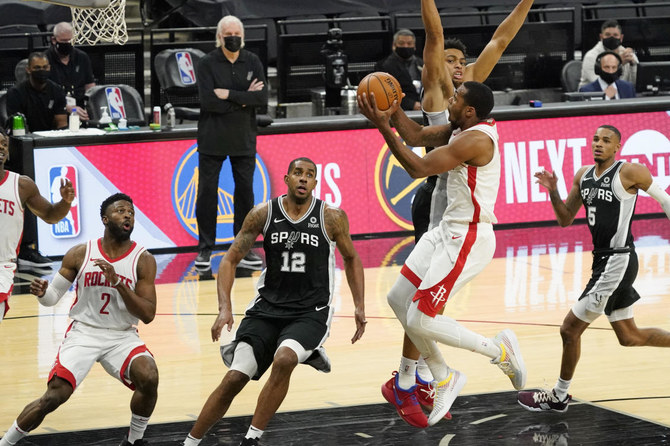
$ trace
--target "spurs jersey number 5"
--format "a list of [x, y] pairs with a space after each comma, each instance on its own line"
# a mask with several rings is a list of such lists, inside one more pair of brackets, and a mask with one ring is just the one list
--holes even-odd
[[76, 278], [76, 295], [75, 300], [70, 310], [70, 318], [95, 327], [119, 330], [125, 330], [138, 324], [138, 318], [129, 313], [120, 294], [107, 280], [99, 267], [95, 266], [93, 262], [96, 259], [104, 259], [114, 267], [116, 273], [127, 287], [134, 290], [137, 282], [137, 267], [140, 255], [146, 250], [134, 242], [126, 253], [115, 259], [111, 259], [103, 252], [101, 243], [102, 239], [87, 241], [86, 255], [82, 266]]
[[282, 207], [282, 196], [269, 201], [268, 217], [263, 232], [267, 267], [260, 278], [258, 289], [261, 298], [274, 305], [285, 309], [290, 312], [300, 312], [313, 311], [316, 307], [329, 305], [333, 291], [333, 277], [335, 266], [335, 243], [328, 237], [324, 223], [324, 212], [326, 203], [313, 197], [309, 210], [298, 220], [291, 219]]
[[597, 178], [594, 166], [586, 170], [580, 181], [580, 193], [585, 208], [588, 225], [592, 235], [594, 249], [605, 249], [633, 247], [633, 237], [631, 233], [631, 225], [636, 203], [637, 194], [630, 194], [624, 188], [620, 179], [620, 170], [624, 163], [623, 161], [617, 161]]

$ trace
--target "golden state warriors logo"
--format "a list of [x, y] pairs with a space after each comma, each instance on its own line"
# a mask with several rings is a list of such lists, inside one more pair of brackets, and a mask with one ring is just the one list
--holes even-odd
[[[196, 239], [198, 238], [198, 230], [195, 213], [198, 182], [198, 167], [197, 144], [193, 144], [179, 160], [173, 176], [172, 187], [172, 201], [175, 212], [181, 224], [188, 233]], [[234, 239], [233, 230], [233, 204], [234, 184], [230, 162], [228, 158], [223, 164], [219, 178], [217, 201], [217, 220], [216, 243], [229, 243]], [[257, 153], [253, 185], [255, 205], [269, 200], [271, 194], [268, 170]]]
[[[384, 144], [378, 155], [375, 166], [375, 193], [382, 208], [389, 218], [401, 227], [408, 230], [413, 230], [411, 214], [411, 206], [415, 193], [425, 179], [412, 179], [389, 149], [387, 144]], [[422, 156], [425, 152], [425, 148], [413, 148], [414, 151], [420, 151], [419, 155]]]

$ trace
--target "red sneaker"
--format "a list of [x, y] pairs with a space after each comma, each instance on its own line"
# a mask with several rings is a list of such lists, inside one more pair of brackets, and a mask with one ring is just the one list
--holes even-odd
[[416, 395], [416, 385], [407, 391], [398, 388], [398, 381], [397, 372], [393, 372], [394, 376], [381, 387], [382, 394], [387, 401], [395, 407], [400, 417], [406, 422], [414, 427], [423, 428], [428, 426], [427, 418], [417, 400]]
[[[422, 380], [418, 373], [416, 375], [416, 389], [415, 391], [418, 402], [423, 406], [432, 411], [435, 391], [434, 390], [431, 382], [425, 381]], [[444, 418], [448, 420], [452, 419], [452, 415], [448, 411]]]

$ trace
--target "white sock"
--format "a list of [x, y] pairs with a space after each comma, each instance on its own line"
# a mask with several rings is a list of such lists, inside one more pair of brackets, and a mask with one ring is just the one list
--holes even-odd
[[19, 428], [16, 419], [11, 427], [4, 436], [0, 440], [0, 446], [12, 446], [16, 444], [20, 440], [28, 434], [28, 432], [24, 431]]
[[417, 373], [420, 379], [425, 382], [433, 382], [433, 376], [430, 370], [423, 357], [424, 356], [420, 356], [417, 366]]
[[250, 426], [246, 435], [245, 438], [254, 439], [260, 439], [264, 432], [263, 430], [258, 429], [251, 425]]
[[193, 437], [189, 434], [183, 443], [183, 445], [181, 446], [198, 446], [202, 439], [197, 439]]
[[132, 444], [137, 440], [142, 439], [145, 431], [148, 425], [149, 417], [142, 417], [132, 413], [130, 425], [128, 433], [128, 442]]
[[559, 377], [556, 384], [554, 388], [554, 391], [556, 395], [559, 399], [561, 401], [565, 400], [569, 387], [571, 383], [571, 380], [564, 380]]
[[403, 356], [401, 359], [400, 365], [398, 371], [398, 384], [400, 388], [404, 390], [408, 390], [416, 384], [416, 377], [417, 361], [411, 358], [407, 358]]

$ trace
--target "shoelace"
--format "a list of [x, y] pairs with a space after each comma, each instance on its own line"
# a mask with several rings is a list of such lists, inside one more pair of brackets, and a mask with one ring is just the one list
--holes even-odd
[[546, 402], [555, 402], [553, 403], [559, 402], [557, 398], [554, 396], [553, 391], [551, 392], [543, 390], [542, 391], [534, 392], [533, 397], [534, 401], [539, 403]]

